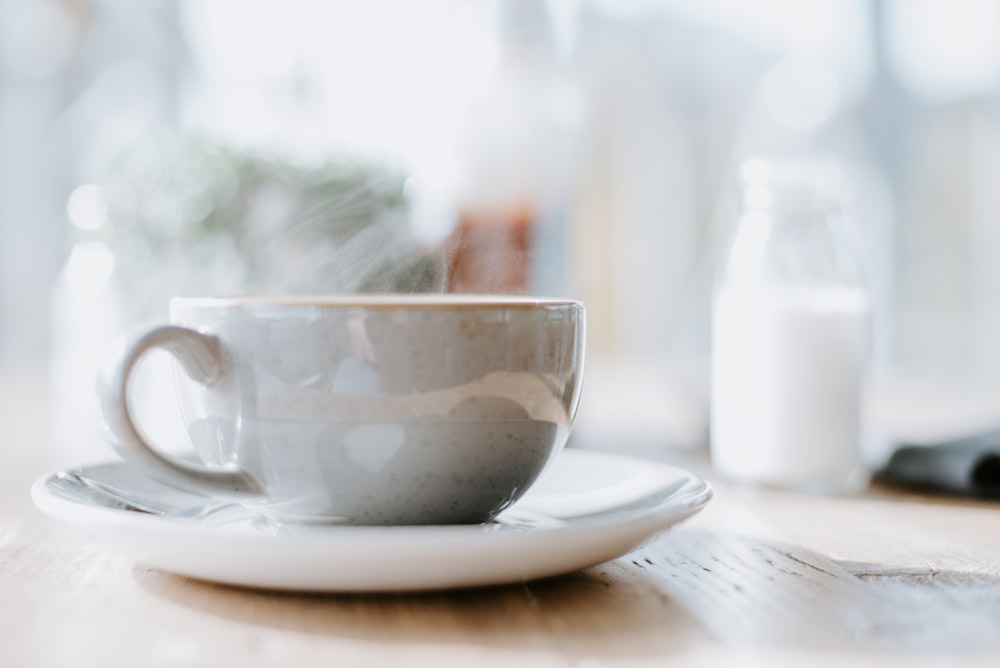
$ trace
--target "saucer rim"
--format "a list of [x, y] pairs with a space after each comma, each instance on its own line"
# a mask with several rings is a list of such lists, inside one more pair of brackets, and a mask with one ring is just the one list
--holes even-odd
[[[161, 516], [85, 503], [61, 496], [44, 488], [44, 483], [60, 471], [49, 472], [36, 480], [31, 491], [35, 505], [47, 516], [80, 529], [90, 530], [91, 538], [148, 565], [193, 578], [255, 588], [300, 591], [412, 591], [503, 584], [564, 574], [618, 558], [701, 511], [714, 496], [711, 484], [690, 471], [666, 463], [602, 451], [566, 449], [559, 457], [590, 459], [584, 465], [600, 465], [602, 461], [621, 461], [633, 466], [646, 466], [682, 481], [667, 496], [630, 509], [613, 509], [581, 517], [563, 519], [560, 526], [528, 527], [501, 527], [493, 532], [485, 525], [401, 525], [391, 526], [329, 525], [281, 535], [233, 530], [225, 525], [212, 526], [200, 520]], [[443, 554], [497, 551], [545, 562], [526, 565], [521, 578], [516, 567], [494, 568], [495, 574], [462, 572], [436, 577], [394, 577], [380, 584], [377, 578], [362, 579], [348, 586], [335, 576], [316, 583], [307, 577], [219, 577], [205, 574], [196, 562], [197, 553], [208, 554], [215, 548], [229, 549], [254, 548], [277, 560], [312, 564], [324, 554], [360, 549], [377, 553], [405, 549], [407, 556], [419, 562]], [[139, 544], [141, 534], [156, 540], [182, 539], [198, 546], [167, 555], [142, 554], [142, 549], [120, 549], [120, 544]], [[555, 560], [544, 555], [544, 546], [559, 547], [562, 542], [589, 546], [591, 557], [569, 555]], [[106, 461], [72, 468], [77, 471], [114, 462]], [[604, 536], [607, 546], [594, 546]], [[178, 560], [187, 566], [176, 568]]]

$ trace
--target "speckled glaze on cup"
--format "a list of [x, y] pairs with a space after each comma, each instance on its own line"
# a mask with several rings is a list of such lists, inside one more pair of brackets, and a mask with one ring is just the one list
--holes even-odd
[[[348, 297], [248, 298], [182, 298], [171, 301], [171, 324], [137, 333], [103, 372], [100, 393], [106, 421], [121, 456], [150, 475], [185, 488], [238, 497], [278, 517], [371, 524], [475, 523], [489, 520], [520, 497], [567, 440], [578, 404], [583, 367], [586, 308], [576, 301], [523, 297], [452, 295], [369, 295]], [[154, 347], [169, 350], [185, 370], [178, 384], [182, 413], [202, 463], [193, 464], [166, 454], [149, 444], [135, 426], [125, 399], [130, 372], [143, 354]]]

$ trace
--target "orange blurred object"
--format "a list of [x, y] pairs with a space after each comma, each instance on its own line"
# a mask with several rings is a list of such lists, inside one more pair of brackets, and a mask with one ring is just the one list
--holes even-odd
[[447, 292], [513, 294], [526, 292], [529, 287], [534, 214], [528, 207], [523, 206], [502, 210], [465, 211], [461, 216], [455, 229], [444, 243], [448, 270], [446, 288]]

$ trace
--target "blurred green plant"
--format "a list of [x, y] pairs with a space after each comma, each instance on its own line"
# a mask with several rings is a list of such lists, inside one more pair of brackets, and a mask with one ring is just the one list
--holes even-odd
[[420, 245], [411, 235], [404, 192], [405, 174], [388, 167], [345, 159], [309, 166], [196, 140], [144, 145], [122, 157], [99, 182], [107, 202], [106, 223], [86, 237], [105, 241], [115, 257], [115, 283], [131, 315], [143, 315], [150, 307], [161, 308], [169, 296], [184, 295], [421, 292], [440, 290], [443, 268], [440, 258]]

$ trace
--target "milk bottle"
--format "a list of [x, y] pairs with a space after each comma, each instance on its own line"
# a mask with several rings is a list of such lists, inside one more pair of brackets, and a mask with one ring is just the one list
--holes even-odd
[[832, 491], [845, 489], [864, 481], [861, 453], [861, 394], [867, 367], [870, 330], [870, 302], [856, 257], [844, 236], [839, 213], [836, 172], [830, 164], [758, 160], [747, 161], [742, 168], [740, 217], [730, 250], [717, 278], [713, 303], [712, 336], [711, 456], [715, 468], [729, 478], [807, 490]]

